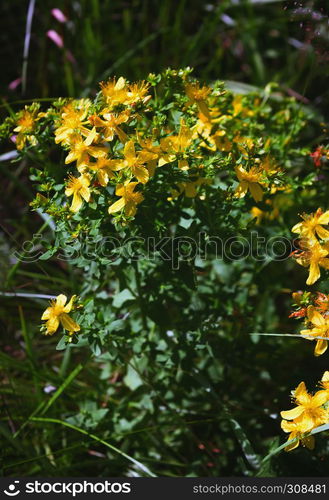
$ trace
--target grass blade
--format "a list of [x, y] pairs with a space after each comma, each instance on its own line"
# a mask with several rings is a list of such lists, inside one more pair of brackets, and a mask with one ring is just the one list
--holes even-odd
[[102, 444], [113, 451], [119, 454], [135, 465], [146, 474], [151, 477], [156, 477], [156, 475], [150, 471], [147, 467], [137, 460], [122, 451], [111, 444], [95, 435], [90, 433], [87, 431], [69, 423], [58, 419], [34, 417], [30, 420], [36, 422], [52, 423], [61, 425], [81, 433], [81, 434], [85, 435], [99, 443]]
[[41, 403], [32, 413], [28, 418], [22, 425], [15, 434], [13, 438], [17, 438], [20, 433], [33, 418], [39, 413], [42, 415], [44, 415], [59, 397], [63, 392], [83, 369], [84, 365], [79, 364], [68, 376], [58, 389], [55, 392], [50, 399], [46, 402]]

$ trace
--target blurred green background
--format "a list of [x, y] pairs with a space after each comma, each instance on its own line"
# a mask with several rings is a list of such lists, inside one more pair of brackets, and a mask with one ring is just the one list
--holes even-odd
[[[42, 97], [87, 94], [94, 89], [99, 81], [110, 76], [122, 74], [131, 79], [144, 77], [150, 72], [158, 72], [167, 67], [194, 67], [196, 76], [205, 79], [229, 79], [262, 86], [271, 81], [275, 81], [321, 105], [327, 93], [325, 65], [328, 60], [328, 19], [325, 9], [326, 1], [236, 0], [226, 0], [203, 2], [196, 0], [163, 0], [159, 2], [148, 0], [114, 1], [110, 0], [42, 1], [37, 0], [33, 14], [31, 40], [28, 58], [26, 97]], [[27, 12], [30, 2], [23, 0], [3, 0], [0, 7], [0, 31], [2, 70], [1, 75], [1, 95], [9, 97], [22, 94], [20, 85], [13, 94], [8, 89], [8, 84], [21, 76]], [[59, 48], [47, 35], [48, 30], [56, 31], [63, 41], [63, 48]], [[60, 9], [68, 19], [62, 23], [51, 13], [54, 8]]]

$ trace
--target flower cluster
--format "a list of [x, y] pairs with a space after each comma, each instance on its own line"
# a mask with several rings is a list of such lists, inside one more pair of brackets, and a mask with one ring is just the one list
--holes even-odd
[[[294, 440], [285, 447], [286, 451], [290, 451], [296, 448], [300, 443], [310, 449], [314, 449], [314, 436], [310, 434], [312, 430], [323, 424], [329, 423], [329, 371], [325, 371], [321, 381], [322, 390], [317, 391], [313, 396], [306, 391], [305, 382], [301, 382], [293, 393], [293, 399], [297, 406], [291, 410], [281, 412], [282, 419], [281, 426], [284, 432], [290, 433], [289, 440]], [[297, 262], [303, 266], [309, 267], [309, 275], [305, 284], [312, 285], [320, 278], [320, 266], [329, 270], [329, 248], [328, 243], [329, 231], [326, 227], [329, 223], [329, 211], [324, 212], [319, 207], [315, 213], [301, 215], [302, 221], [298, 223], [292, 228], [292, 232], [297, 233], [300, 238], [300, 251], [292, 252]], [[328, 347], [329, 333], [329, 295], [319, 292], [298, 291], [292, 294], [295, 309], [289, 317], [299, 319], [304, 318], [305, 328], [300, 331], [300, 335], [309, 340], [316, 340], [314, 355], [319, 356], [325, 353]]]
[[291, 313], [289, 317], [299, 319], [304, 317], [305, 326], [306, 328], [301, 330], [300, 334], [305, 338], [309, 340], [316, 340], [316, 344], [314, 353], [316, 357], [321, 355], [328, 349], [329, 331], [329, 296], [323, 293], [319, 292], [312, 294], [309, 292], [295, 292], [293, 295], [295, 310]]
[[308, 393], [304, 382], [301, 382], [298, 386], [292, 393], [293, 402], [297, 405], [292, 409], [281, 412], [282, 421], [281, 426], [284, 432], [289, 433], [288, 441], [294, 440], [286, 445], [286, 451], [290, 451], [298, 447], [300, 443], [310, 449], [314, 449], [314, 436], [310, 434], [312, 430], [323, 424], [329, 423], [329, 412], [328, 408], [329, 398], [329, 371], [325, 371], [320, 384], [322, 388], [313, 395]]
[[[115, 185], [115, 196], [120, 197], [108, 206], [108, 213], [112, 214], [123, 211], [128, 218], [136, 214], [137, 206], [144, 200], [143, 187], [155, 173], [156, 169], [177, 160], [177, 167], [182, 170], [189, 170], [188, 151], [191, 146], [194, 132], [181, 120], [179, 132], [176, 136], [173, 130], [166, 130], [166, 137], [160, 137], [153, 132], [147, 133], [139, 124], [142, 119], [141, 112], [147, 112], [147, 105], [151, 98], [149, 83], [143, 82], [130, 84], [122, 77], [117, 80], [113, 79], [106, 83], [101, 83], [101, 90], [96, 103], [92, 104], [89, 100], [72, 101], [64, 107], [55, 130], [56, 143], [60, 143], [69, 151], [64, 164], [75, 162], [79, 176], [70, 175], [65, 192], [66, 196], [72, 196], [71, 211], [78, 212], [84, 202], [90, 202], [92, 192], [100, 187], [105, 188], [109, 182]], [[210, 92], [209, 88], [206, 92], [201, 92], [202, 100], [197, 93], [194, 100], [206, 111], [206, 97]], [[187, 91], [187, 95], [192, 94], [192, 84]]]
[[314, 284], [320, 277], [320, 267], [327, 269], [329, 269], [329, 242], [327, 241], [329, 237], [329, 230], [323, 227], [329, 225], [329, 211], [323, 212], [320, 207], [316, 212], [311, 214], [301, 214], [303, 221], [298, 223], [292, 228], [292, 232], [298, 233], [301, 239], [300, 242], [300, 251], [297, 251], [293, 254], [299, 264], [305, 267], [309, 267], [309, 274], [306, 283], [308, 285]]
[[40, 106], [36, 103], [34, 103], [29, 107], [26, 106], [23, 110], [18, 113], [18, 116], [16, 121], [16, 125], [13, 131], [17, 134], [15, 138], [16, 146], [18, 150], [22, 150], [26, 145], [30, 144], [31, 146], [35, 146], [37, 143], [37, 139], [35, 135], [35, 131], [38, 120], [39, 120], [45, 116], [45, 113], [39, 112]]
[[[292, 231], [299, 234], [301, 238], [300, 244], [301, 250], [294, 252], [294, 256], [299, 264], [309, 268], [309, 274], [306, 284], [310, 285], [316, 282], [320, 277], [320, 266], [329, 270], [329, 244], [327, 240], [329, 239], [329, 230], [325, 228], [329, 223], [329, 211], [323, 212], [320, 207], [315, 213], [302, 215], [303, 221], [295, 225], [292, 229]], [[328, 296], [319, 292], [313, 295], [309, 292], [297, 292], [292, 295], [298, 309], [290, 315], [291, 317], [300, 318], [305, 318], [305, 323], [307, 328], [301, 331], [301, 335], [308, 339], [317, 340], [315, 350], [315, 355], [318, 356], [322, 354], [327, 350], [329, 335], [329, 321]]]
[[[128, 250], [127, 235], [143, 242], [150, 236], [189, 235], [188, 239], [203, 231], [211, 236], [237, 234], [264, 220], [269, 227], [293, 202], [294, 191], [302, 184], [293, 172], [289, 173], [300, 150], [296, 140], [305, 123], [303, 115], [290, 98], [270, 99], [271, 88], [265, 89], [262, 100], [260, 92], [251, 92], [245, 95], [235, 94], [218, 81], [212, 86], [204, 85], [191, 77], [188, 68], [184, 70], [168, 70], [159, 75], [150, 74], [146, 81], [133, 83], [122, 77], [103, 82], [94, 99], [59, 99], [43, 114], [35, 104], [17, 114], [12, 130], [16, 136], [17, 147], [22, 155], [27, 148], [32, 157], [34, 147], [37, 159], [47, 157], [44, 168], [37, 160], [31, 171], [40, 191], [31, 206], [49, 214], [54, 219], [56, 243], [48, 252], [49, 256], [73, 240], [78, 249], [91, 237], [97, 244], [113, 233]], [[186, 272], [169, 274], [167, 266], [158, 265], [145, 260], [142, 269], [123, 258], [111, 267], [101, 253], [92, 252], [92, 266], [81, 251], [73, 262], [89, 276], [81, 295], [86, 298], [84, 317], [71, 318], [77, 307], [74, 295], [69, 301], [61, 293], [42, 314], [43, 334], [52, 335], [62, 326], [65, 332], [64, 343], [86, 340], [97, 354], [110, 336], [108, 324], [115, 318], [115, 290], [129, 291], [132, 314], [131, 324], [135, 333], [142, 323], [144, 331], [154, 321], [154, 329], [181, 327], [163, 293], [172, 288], [168, 280], [173, 279], [173, 303], [183, 304], [191, 294], [184, 289], [196, 286], [193, 265]], [[320, 268], [329, 268], [329, 213], [318, 209], [313, 215], [302, 215], [302, 221], [292, 229], [300, 238], [300, 250], [293, 254], [299, 264], [309, 268], [308, 285], [320, 278]], [[324, 389], [311, 397], [302, 382], [294, 393], [297, 409], [283, 413], [282, 429], [297, 439], [292, 449], [300, 442], [312, 447], [311, 430], [329, 419], [326, 410], [328, 390]], [[329, 335], [329, 312], [325, 305], [328, 300], [321, 295], [314, 296], [306, 292], [295, 296], [297, 309], [292, 316], [305, 319], [305, 329], [300, 332], [303, 337], [317, 341], [315, 351], [317, 356], [326, 352]], [[201, 325], [208, 312], [203, 317], [191, 307], [185, 310]], [[323, 160], [324, 150], [318, 150], [315, 161]], [[200, 271], [200, 276], [206, 280], [207, 271]], [[145, 249], [142, 243], [138, 243], [142, 256]], [[114, 319], [114, 328], [131, 328], [118, 325]], [[199, 302], [208, 304], [208, 295]], [[293, 116], [294, 128], [288, 126]]]
[[[118, 215], [117, 220], [135, 217], [138, 207], [164, 174], [168, 177], [166, 200], [172, 201], [181, 196], [204, 199], [203, 193], [211, 183], [216, 182], [216, 177], [222, 166], [230, 164], [229, 175], [233, 178], [232, 189], [233, 198], [244, 198], [248, 191], [256, 203], [262, 202], [265, 192], [271, 195], [283, 187], [280, 175], [283, 169], [275, 163], [271, 154], [271, 138], [266, 140], [249, 136], [246, 120], [252, 118], [256, 111], [245, 105], [243, 95], [232, 96], [221, 87], [209, 87], [191, 79], [186, 71], [177, 72], [168, 70], [167, 79], [172, 80], [179, 91], [179, 98], [172, 112], [173, 102], [166, 105], [172, 115], [162, 112], [166, 107], [155, 90], [158, 77], [150, 75], [148, 80], [130, 84], [124, 77], [100, 83], [100, 91], [93, 101], [89, 99], [61, 100], [46, 112], [37, 114], [27, 108], [19, 116], [14, 131], [18, 133], [17, 146], [20, 150], [28, 143], [35, 146], [39, 138], [34, 134], [37, 122], [43, 117], [54, 132], [55, 142], [66, 151], [64, 162], [68, 169], [63, 193], [70, 201], [69, 210], [75, 215], [89, 204], [104, 198], [108, 213]], [[253, 107], [260, 107], [260, 99], [254, 98]], [[53, 216], [56, 211], [53, 206], [48, 212]], [[173, 100], [176, 94], [171, 90]]]

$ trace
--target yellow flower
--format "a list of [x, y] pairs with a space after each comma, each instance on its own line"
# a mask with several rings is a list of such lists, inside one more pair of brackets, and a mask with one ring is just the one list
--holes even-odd
[[[153, 175], [155, 170], [156, 166], [162, 166], [168, 163], [172, 162], [176, 159], [176, 155], [174, 153], [174, 146], [171, 140], [171, 138], [175, 136], [170, 136], [160, 140], [160, 144], [158, 145], [153, 144], [153, 138], [144, 138], [138, 137], [138, 141], [142, 149], [142, 155], [145, 162], [149, 171], [150, 175]], [[176, 140], [174, 138], [174, 143]]]
[[245, 196], [248, 190], [249, 190], [252, 196], [256, 202], [262, 201], [263, 195], [263, 190], [261, 186], [262, 180], [262, 171], [257, 167], [251, 167], [248, 172], [240, 165], [235, 167], [235, 171], [239, 181], [239, 184], [235, 192], [235, 197], [241, 198]]
[[197, 188], [202, 185], [205, 184], [209, 184], [211, 179], [207, 179], [201, 177], [195, 181], [186, 182], [180, 183], [177, 185], [178, 189], [172, 191], [172, 196], [167, 200], [171, 200], [172, 198], [176, 198], [183, 193], [186, 197], [191, 198], [192, 198], [196, 197], [198, 193]]
[[292, 232], [298, 233], [303, 237], [308, 238], [315, 241], [318, 236], [321, 239], [325, 239], [329, 238], [329, 231], [321, 226], [329, 224], [329, 211], [323, 212], [320, 207], [316, 212], [311, 214], [302, 214], [301, 217], [304, 221], [297, 224], [292, 228]]
[[22, 150], [25, 145], [26, 141], [29, 141], [33, 145], [37, 144], [36, 138], [32, 134], [35, 127], [36, 121], [37, 120], [35, 112], [31, 112], [26, 107], [20, 114], [15, 127], [14, 132], [18, 132], [16, 139], [16, 146], [18, 150]]
[[216, 151], [217, 147], [215, 137], [220, 136], [226, 135], [224, 130], [220, 130], [213, 134], [212, 135], [212, 131], [214, 124], [210, 117], [206, 116], [199, 112], [199, 117], [197, 122], [193, 129], [193, 139], [202, 138], [201, 146], [206, 148], [212, 151]]
[[327, 400], [329, 400], [329, 371], [325, 371], [322, 377], [321, 381], [321, 385], [326, 392], [327, 396]]
[[216, 146], [217, 150], [227, 152], [231, 151], [232, 147], [232, 144], [223, 132], [225, 132], [226, 131], [218, 130], [213, 136]]
[[130, 140], [125, 144], [123, 152], [124, 156], [124, 160], [118, 162], [123, 166], [120, 168], [126, 168], [130, 170], [132, 174], [136, 177], [138, 181], [144, 184], [149, 180], [149, 173], [147, 169], [144, 165], [149, 157], [146, 152], [141, 151], [136, 153], [135, 149], [134, 142]]
[[133, 192], [138, 182], [131, 182], [123, 185], [119, 185], [117, 186], [115, 194], [121, 198], [111, 205], [108, 210], [109, 214], [116, 213], [124, 208], [126, 216], [135, 216], [137, 209], [137, 204], [141, 203], [144, 199], [143, 195], [139, 192]]
[[326, 410], [322, 406], [327, 402], [327, 396], [325, 391], [319, 391], [313, 396], [308, 393], [304, 382], [301, 382], [293, 393], [293, 398], [297, 406], [290, 410], [280, 412], [282, 418], [288, 420], [293, 420], [298, 419], [298, 422], [302, 421], [305, 426], [305, 431], [311, 430], [313, 428], [325, 423], [327, 416]]
[[128, 96], [128, 91], [126, 85], [126, 80], [122, 77], [120, 77], [117, 82], [115, 79], [110, 80], [107, 82], [101, 82], [100, 84], [102, 93], [105, 99], [107, 104], [111, 109], [116, 106], [121, 104], [125, 104]]
[[51, 305], [44, 312], [41, 319], [46, 321], [45, 328], [46, 326], [45, 335], [53, 335], [57, 330], [60, 324], [66, 330], [71, 334], [75, 332], [80, 331], [80, 326], [70, 317], [68, 313], [70, 313], [76, 296], [74, 294], [66, 305], [67, 299], [66, 295], [61, 294], [57, 296], [56, 300], [51, 301]]
[[302, 251], [296, 254], [296, 262], [305, 267], [310, 267], [309, 274], [306, 284], [311, 285], [315, 283], [320, 277], [320, 266], [326, 268], [324, 269], [329, 269], [329, 258], [327, 258], [329, 251], [326, 245], [320, 245], [319, 241], [306, 240], [302, 240], [300, 244]]
[[314, 449], [314, 436], [304, 436], [310, 430], [307, 424], [303, 420], [299, 420], [293, 421], [282, 420], [281, 427], [285, 433], [290, 433], [287, 441], [297, 438], [296, 442], [289, 444], [285, 447], [285, 451], [291, 451], [299, 446], [300, 442], [309, 449], [312, 450]]
[[[277, 165], [275, 165], [274, 161], [268, 154], [267, 156], [263, 158], [260, 164], [260, 167], [265, 171], [267, 175], [273, 175], [278, 173], [279, 169]], [[274, 192], [279, 189], [275, 187], [273, 192]], [[285, 185], [284, 187], [280, 188], [281, 189], [286, 189]]]
[[256, 224], [260, 224], [264, 218], [265, 219], [268, 218], [268, 212], [266, 212], [262, 210], [255, 206], [251, 208], [251, 216], [252, 214], [253, 218], [256, 218]]
[[100, 185], [104, 187], [108, 184], [109, 180], [115, 177], [114, 172], [120, 170], [123, 166], [116, 160], [101, 157], [94, 163], [90, 163], [88, 166], [89, 169], [95, 171], [97, 174], [97, 179]]
[[260, 224], [263, 220], [273, 220], [279, 217], [280, 212], [278, 207], [277, 204], [277, 200], [275, 197], [273, 200], [267, 199], [264, 203], [272, 210], [268, 211], [262, 210], [255, 206], [251, 208], [251, 214], [255, 219], [256, 217], [256, 224]]
[[65, 164], [68, 164], [74, 161], [77, 161], [77, 167], [79, 171], [83, 171], [86, 166], [88, 166], [90, 160], [90, 156], [97, 158], [101, 157], [106, 156], [108, 150], [104, 147], [98, 146], [91, 146], [92, 143], [96, 138], [97, 135], [94, 127], [84, 141], [80, 135], [76, 134], [70, 136], [70, 151], [65, 160]]
[[154, 175], [155, 170], [161, 158], [161, 165], [168, 163], [169, 159], [165, 157], [159, 145], [153, 145], [153, 138], [144, 138], [138, 137], [138, 142], [142, 149], [143, 153], [143, 157], [145, 161], [150, 176]]
[[233, 139], [234, 144], [235, 143], [236, 143], [239, 150], [243, 155], [245, 158], [249, 158], [250, 153], [254, 148], [255, 144], [253, 139], [249, 137], [237, 136]]
[[210, 115], [209, 110], [207, 104], [207, 98], [211, 92], [211, 88], [204, 86], [201, 87], [199, 81], [194, 83], [186, 84], [185, 91], [189, 99], [187, 105], [196, 103], [200, 111], [204, 116], [209, 117]]
[[317, 339], [316, 347], [314, 352], [315, 356], [319, 356], [323, 354], [327, 350], [328, 344], [327, 337], [329, 340], [329, 317], [323, 317], [312, 305], [307, 307], [307, 316], [308, 320], [313, 326], [313, 328], [300, 331], [301, 335], [308, 337], [322, 337], [322, 339]]
[[57, 143], [70, 144], [70, 136], [77, 133], [81, 133], [82, 135], [87, 136], [91, 131], [84, 126], [87, 122], [86, 118], [89, 108], [91, 104], [88, 99], [79, 99], [71, 102], [64, 106], [63, 111], [61, 117], [61, 123], [55, 131], [55, 142]]
[[90, 191], [89, 187], [90, 183], [90, 178], [88, 174], [83, 174], [78, 177], [70, 176], [67, 187], [65, 191], [66, 196], [73, 196], [72, 203], [70, 209], [73, 212], [78, 212], [82, 205], [83, 199], [88, 203], [90, 199]]
[[118, 126], [127, 122], [129, 118], [129, 112], [124, 112], [119, 114], [109, 113], [104, 113], [103, 115], [106, 120], [102, 120], [98, 115], [92, 115], [89, 119], [92, 125], [98, 128], [102, 127], [103, 129], [104, 141], [112, 141], [116, 134], [122, 143], [125, 143], [127, 140], [127, 134]]
[[[173, 161], [178, 157], [178, 167], [183, 170], [187, 170], [189, 168], [187, 160], [184, 156], [185, 151], [190, 145], [192, 141], [193, 134], [193, 130], [187, 126], [183, 120], [182, 120], [180, 125], [180, 129], [178, 135], [172, 135], [161, 139], [160, 144], [161, 149], [166, 158], [164, 162]], [[160, 166], [164, 164], [160, 158], [159, 165]]]
[[32, 132], [35, 125], [35, 118], [33, 113], [26, 109], [24, 109], [20, 117], [17, 121], [17, 127], [13, 131], [27, 133]]
[[141, 81], [137, 83], [133, 83], [128, 86], [127, 98], [125, 102], [127, 104], [134, 104], [138, 102], [138, 101], [142, 101], [145, 105], [151, 98], [151, 95], [148, 95], [148, 93], [150, 85], [149, 83], [144, 81]]
[[243, 97], [245, 96], [238, 94], [240, 95], [235, 95], [232, 102], [233, 112], [233, 116], [235, 116], [241, 113], [242, 116], [252, 116], [255, 114], [252, 110], [247, 108], [244, 104], [243, 101]]

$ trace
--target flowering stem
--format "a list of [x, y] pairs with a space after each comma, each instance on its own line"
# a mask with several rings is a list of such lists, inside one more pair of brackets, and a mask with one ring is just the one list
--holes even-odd
[[62, 378], [64, 378], [67, 371], [67, 369], [69, 365], [71, 357], [71, 348], [69, 345], [65, 350], [59, 372], [59, 376]]

